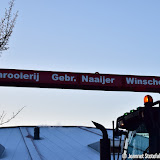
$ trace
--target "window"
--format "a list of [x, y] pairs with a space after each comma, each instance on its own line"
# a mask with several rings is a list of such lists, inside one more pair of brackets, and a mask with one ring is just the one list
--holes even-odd
[[128, 138], [127, 138], [125, 143], [126, 143], [125, 145], [126, 149], [125, 149], [126, 151], [124, 153], [126, 152], [127, 154], [127, 158], [130, 155], [141, 155], [145, 153], [148, 153], [149, 149], [149, 133], [147, 133], [146, 129], [144, 125], [145, 124], [141, 124], [136, 130], [132, 131], [131, 130], [128, 134]]

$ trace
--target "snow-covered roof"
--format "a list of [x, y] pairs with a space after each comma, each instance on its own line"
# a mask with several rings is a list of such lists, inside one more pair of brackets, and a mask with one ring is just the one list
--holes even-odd
[[[100, 160], [100, 153], [88, 146], [97, 142], [103, 137], [101, 131], [95, 128], [83, 127], [56, 127], [40, 127], [40, 140], [33, 140], [34, 132], [34, 127], [22, 127], [4, 128], [0, 128], [0, 144], [5, 147], [5, 151], [0, 158], [6, 160]], [[108, 130], [108, 135], [112, 140], [112, 130]]]

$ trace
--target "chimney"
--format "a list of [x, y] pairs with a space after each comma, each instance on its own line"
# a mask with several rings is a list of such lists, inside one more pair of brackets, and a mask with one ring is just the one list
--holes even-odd
[[34, 130], [34, 140], [39, 140], [40, 139], [39, 136], [40, 132], [40, 128], [39, 127], [35, 127]]

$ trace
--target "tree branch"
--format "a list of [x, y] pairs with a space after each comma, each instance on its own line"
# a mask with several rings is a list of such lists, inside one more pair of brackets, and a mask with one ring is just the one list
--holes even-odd
[[[15, 25], [18, 14], [18, 10], [15, 14], [12, 14], [12, 12], [15, 0], [11, 0], [9, 4], [9, 8], [8, 10], [6, 9], [5, 13], [4, 18], [1, 19], [0, 24], [0, 52], [1, 52], [8, 49], [9, 47], [7, 46], [9, 41], [9, 39], [13, 31], [13, 29]], [[13, 15], [13, 19], [12, 17]]]
[[4, 111], [2, 113], [0, 116], [0, 125], [1, 125], [5, 124], [9, 122], [17, 116], [25, 107], [25, 106], [23, 107], [19, 110], [18, 110], [15, 115], [13, 111], [13, 114], [10, 118], [5, 121], [4, 120], [4, 119], [6, 115]]

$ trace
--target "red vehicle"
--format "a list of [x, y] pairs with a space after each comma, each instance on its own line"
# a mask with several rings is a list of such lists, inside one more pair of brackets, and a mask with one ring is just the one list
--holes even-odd
[[[160, 77], [152, 76], [121, 75], [110, 74], [88, 73], [63, 72], [47, 71], [21, 70], [9, 69], [0, 69], [0, 86], [6, 86], [29, 87], [54, 88], [69, 89], [99, 90], [110, 91], [123, 91], [146, 92], [153, 92], [160, 93]], [[123, 159], [149, 159], [153, 158], [156, 159], [160, 158], [160, 107], [155, 107], [156, 105], [160, 105], [160, 101], [154, 102], [151, 96], [145, 96], [144, 107], [140, 107], [125, 114], [117, 119], [117, 123], [116, 127], [115, 132], [113, 132], [115, 136], [120, 136], [125, 133], [126, 135], [126, 139], [123, 152]], [[110, 147], [108, 147], [109, 143], [107, 135], [106, 130], [103, 126], [98, 124], [94, 122], [97, 128], [102, 130], [104, 136], [102, 141], [101, 160], [110, 159]], [[106, 146], [108, 149], [102, 148]], [[114, 146], [113, 151], [114, 153]]]

